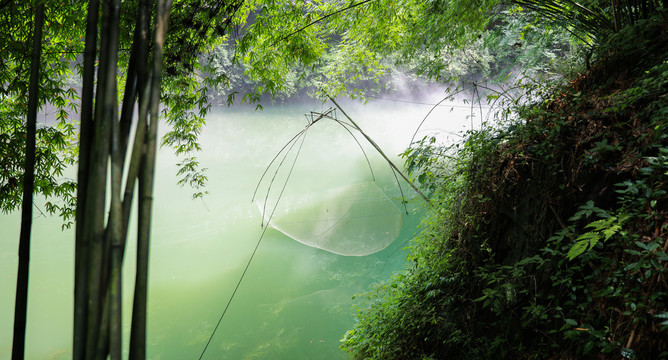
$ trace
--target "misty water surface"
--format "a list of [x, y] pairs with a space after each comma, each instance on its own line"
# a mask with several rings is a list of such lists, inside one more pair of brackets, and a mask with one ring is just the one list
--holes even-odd
[[[343, 205], [333, 189], [360, 188], [377, 187], [392, 205], [384, 204], [383, 212], [403, 214], [387, 226], [347, 228], [347, 233], [369, 233], [369, 242], [393, 226], [399, 236], [379, 251], [365, 256], [343, 256], [301, 243], [272, 228], [268, 229], [227, 313], [204, 355], [203, 359], [346, 359], [347, 355], [338, 348], [342, 335], [354, 324], [352, 295], [367, 291], [371, 283], [384, 279], [404, 266], [405, 247], [417, 229], [419, 214], [405, 215], [405, 210], [396, 198], [401, 194], [392, 174], [382, 158], [359, 136], [375, 174], [375, 182], [363, 153], [349, 134], [333, 121], [322, 121], [309, 130], [282, 196], [282, 206], [301, 208], [306, 201], [326, 214]], [[263, 230], [260, 206], [251, 200], [258, 181], [270, 161], [283, 145], [307, 125], [303, 113], [326, 110], [329, 106], [316, 103], [265, 107], [264, 111], [253, 111], [249, 108], [224, 108], [213, 111], [202, 135], [203, 151], [197, 155], [209, 179], [204, 200], [191, 200], [192, 189], [176, 187], [176, 159], [167, 148], [159, 152], [155, 194], [150, 271], [148, 347], [149, 359], [195, 359], [199, 357], [232, 293]], [[45, 217], [35, 210], [32, 246], [27, 337], [27, 359], [71, 359], [74, 234], [72, 230], [60, 231], [61, 219]], [[429, 106], [378, 100], [366, 106], [344, 102], [344, 109], [384, 150], [400, 166], [402, 161], [395, 156], [406, 148], [416, 127], [429, 110]], [[15, 214], [0, 215], [0, 319], [0, 359], [9, 358], [10, 353], [20, 216]], [[441, 107], [429, 117], [418, 137], [438, 129], [453, 132], [469, 129], [468, 108]], [[125, 316], [129, 325], [135, 253], [130, 242], [125, 264]], [[274, 205], [294, 158], [289, 156], [275, 178], [267, 203]], [[349, 215], [353, 227], [360, 211], [373, 213], [375, 204]], [[263, 200], [270, 184], [264, 181], [257, 195]], [[403, 183], [403, 191], [411, 198], [416, 195]], [[37, 199], [35, 203], [43, 211], [43, 200]], [[302, 221], [294, 216], [288, 222]], [[346, 118], [338, 111], [340, 121]], [[416, 204], [409, 203], [410, 212]]]

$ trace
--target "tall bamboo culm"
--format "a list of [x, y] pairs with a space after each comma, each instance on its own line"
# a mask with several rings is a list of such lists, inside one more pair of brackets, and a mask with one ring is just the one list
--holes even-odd
[[[101, 5], [102, 20], [98, 19], [100, 2], [95, 0], [89, 2], [84, 62], [81, 115], [81, 145], [79, 158], [75, 268], [75, 303], [73, 359], [122, 359], [122, 270], [130, 210], [136, 183], [139, 178], [139, 219], [137, 275], [133, 313], [130, 358], [145, 359], [149, 231], [157, 130], [162, 52], [171, 1], [158, 0], [152, 50], [148, 46], [151, 6], [149, 0], [141, 0], [137, 6], [135, 32], [126, 81], [126, 91], [120, 110], [117, 100], [117, 65], [119, 46], [120, 0], [104, 0]], [[131, 121], [137, 101], [139, 110], [134, 143], [129, 141]], [[110, 200], [108, 216], [105, 224], [107, 196]], [[125, 172], [128, 176], [124, 185], [121, 179]], [[97, 70], [97, 84], [93, 83]], [[99, 58], [95, 53], [99, 46]]]
[[22, 207], [21, 224], [18, 254], [19, 258], [15, 302], [12, 350], [12, 360], [19, 360], [24, 359], [28, 293], [30, 251], [34, 179], [36, 135], [36, 121], [39, 104], [39, 85], [42, 35], [44, 22], [45, 4], [36, 2], [34, 21], [33, 43], [29, 89], [28, 110], [26, 122], [26, 147], [25, 152], [26, 156], [24, 170]]

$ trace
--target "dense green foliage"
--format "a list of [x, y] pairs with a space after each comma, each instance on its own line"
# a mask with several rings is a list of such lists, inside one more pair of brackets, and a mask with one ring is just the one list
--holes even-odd
[[237, 35], [209, 56], [209, 61], [214, 63], [214, 75], [224, 70], [233, 88], [227, 94], [243, 93], [245, 100], [256, 101], [264, 93], [275, 95], [308, 92], [315, 96], [324, 94], [363, 97], [369, 94], [369, 90], [392, 86], [392, 78], [399, 74], [418, 74], [430, 79], [446, 82], [469, 81], [483, 78], [506, 79], [517, 71], [546, 70], [553, 71], [572, 52], [600, 44], [611, 34], [623, 27], [643, 20], [665, 8], [665, 4], [652, 1], [543, 1], [518, 0], [507, 2], [492, 0], [463, 1], [457, 0], [362, 0], [349, 2], [329, 1], [268, 1], [244, 1], [244, 7], [236, 15]]
[[[44, 32], [49, 34], [42, 47], [41, 67], [48, 70], [41, 78], [38, 104], [43, 107], [47, 102], [52, 106], [48, 111], [55, 122], [39, 119], [38, 124], [36, 148], [35, 191], [46, 196], [54, 195], [64, 201], [46, 203], [46, 211], [59, 213], [68, 224], [72, 217], [74, 181], [62, 179], [63, 171], [74, 162], [75, 153], [71, 151], [76, 135], [69, 114], [75, 108], [78, 98], [76, 90], [68, 85], [68, 80], [73, 70], [70, 65], [84, 47], [78, 40], [81, 36], [81, 27], [77, 27], [77, 21], [84, 13], [82, 4], [73, 4], [69, 7], [51, 7], [47, 9]], [[24, 126], [27, 113], [29, 73], [34, 6], [31, 2], [9, 2], [0, 7], [0, 33], [2, 37], [0, 44], [0, 107], [0, 207], [3, 213], [13, 210], [21, 204], [26, 131]]]
[[[245, 1], [237, 12], [241, 1], [175, 0], [165, 52], [166, 68], [163, 91], [164, 117], [171, 128], [161, 143], [174, 148], [180, 158], [179, 182], [195, 188], [194, 197], [202, 196], [207, 178], [204, 168], [200, 170], [196, 155], [200, 148], [198, 139], [211, 103], [231, 103], [237, 98], [258, 102], [264, 94], [286, 97], [303, 94], [363, 97], [375, 90], [392, 87], [394, 79], [420, 74], [434, 80], [471, 82], [481, 78], [504, 79], [517, 76], [516, 68], [542, 72], [559, 68], [563, 59], [582, 45], [560, 28], [541, 25], [536, 15], [496, 1], [454, 1], [378, 0], [343, 3], [336, 1]], [[63, 200], [52, 199], [45, 208], [71, 220], [73, 181], [60, 179], [63, 169], [73, 162], [76, 138], [71, 122], [75, 117], [79, 95], [85, 9], [86, 1], [75, 1], [65, 5], [57, 0], [48, 0], [46, 4], [46, 24], [42, 58], [44, 73], [39, 104], [52, 107], [59, 124], [43, 124], [39, 143], [36, 190], [46, 196], [55, 195]], [[0, 9], [0, 31], [3, 35], [0, 75], [2, 90], [0, 105], [4, 120], [0, 131], [9, 149], [2, 158], [3, 170], [0, 176], [0, 207], [7, 212], [16, 207], [21, 188], [21, 128], [25, 110], [27, 58], [32, 15], [30, 3], [9, 3]], [[120, 43], [119, 63], [120, 91], [123, 91], [133, 34], [132, 26], [122, 25], [119, 31]], [[123, 2], [120, 10], [123, 19], [135, 19], [136, 0]], [[225, 39], [222, 35], [226, 28], [234, 28], [233, 37]]]
[[[231, 85], [241, 87], [233, 90], [244, 93], [247, 100], [257, 100], [259, 94], [270, 93], [274, 95], [308, 93], [314, 96], [343, 95], [362, 98], [376, 91], [393, 87], [396, 78], [418, 75], [433, 80], [445, 82], [468, 82], [482, 78], [506, 78], [519, 68], [554, 69], [570, 50], [582, 44], [562, 28], [540, 22], [535, 13], [523, 11], [513, 5], [494, 1], [464, 1], [369, 0], [352, 2], [322, 1], [245, 1], [245, 12], [240, 12], [238, 23], [241, 27], [233, 43], [217, 49], [210, 57], [216, 68], [230, 75]], [[241, 77], [232, 64], [238, 64], [245, 73]]]
[[[75, 163], [78, 145], [76, 126], [78, 119], [85, 23], [87, 1], [73, 1], [65, 3], [59, 0], [45, 0], [46, 17], [41, 62], [42, 74], [39, 95], [39, 104], [45, 114], [38, 124], [35, 192], [47, 198], [43, 210], [61, 215], [67, 226], [72, 225], [76, 182], [72, 177], [64, 177], [64, 170]], [[194, 157], [199, 148], [197, 139], [204, 124], [204, 117], [210, 108], [207, 96], [207, 88], [212, 88], [223, 79], [224, 74], [209, 78], [200, 75], [209, 70], [198, 62], [198, 55], [219, 42], [224, 30], [230, 27], [231, 17], [226, 15], [239, 5], [239, 1], [217, 1], [183, 0], [175, 2], [166, 51], [167, 65], [162, 101], [166, 105], [162, 114], [171, 128], [162, 143], [174, 148], [177, 155], [183, 158], [180, 168], [180, 182], [195, 187], [195, 196], [201, 196], [206, 177]], [[30, 40], [34, 10], [30, 1], [19, 2], [9, 1], [0, 6], [0, 114], [2, 118], [0, 125], [0, 208], [4, 212], [14, 211], [20, 203], [22, 187], [25, 134], [24, 127], [27, 106], [27, 86], [30, 63]], [[119, 54], [119, 98], [122, 97], [134, 30], [130, 21], [125, 21], [119, 30], [121, 46]], [[129, 20], [136, 18], [137, 0], [123, 2], [120, 10], [123, 18]]]
[[589, 72], [546, 92], [532, 103], [514, 108], [515, 117], [502, 128], [471, 132], [461, 149], [445, 149], [427, 138], [406, 152], [408, 169], [433, 192], [431, 216], [426, 219], [421, 233], [411, 246], [410, 267], [366, 294], [367, 300], [359, 309], [357, 325], [345, 335], [342, 347], [358, 358], [387, 359], [483, 359], [498, 358], [555, 359], [608, 358], [645, 359], [668, 358], [668, 299], [665, 263], [668, 259], [668, 98], [668, 78], [667, 45], [663, 18], [653, 18], [625, 28], [600, 48], [599, 59]]

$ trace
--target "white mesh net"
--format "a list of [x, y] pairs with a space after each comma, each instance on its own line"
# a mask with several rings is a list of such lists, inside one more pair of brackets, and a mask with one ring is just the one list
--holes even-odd
[[[365, 256], [384, 249], [398, 237], [402, 224], [402, 213], [396, 206], [375, 183], [369, 182], [331, 189], [326, 191], [282, 198], [269, 221], [269, 226], [304, 244], [338, 254], [350, 256]], [[266, 206], [261, 202], [257, 202], [266, 223], [273, 209], [273, 203]]]

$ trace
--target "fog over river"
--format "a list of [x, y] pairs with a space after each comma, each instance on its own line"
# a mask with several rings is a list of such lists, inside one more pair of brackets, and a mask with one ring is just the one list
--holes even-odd
[[[212, 110], [201, 138], [203, 150], [197, 155], [209, 178], [204, 199], [191, 200], [193, 190], [176, 186], [177, 159], [167, 147], [158, 153], [149, 277], [148, 354], [150, 359], [199, 359], [258, 242], [270, 213], [275, 215], [225, 316], [202, 359], [347, 359], [347, 355], [338, 348], [344, 332], [354, 325], [353, 295], [368, 291], [371, 283], [385, 279], [404, 266], [408, 242], [418, 230], [419, 215], [413, 212], [419, 201], [409, 201], [407, 216], [394, 175], [383, 159], [361, 136], [357, 137], [370, 161], [374, 177], [358, 144], [342, 126], [327, 118], [311, 126], [303, 140], [299, 139], [277, 174], [273, 167], [265, 176], [254, 202], [253, 193], [267, 166], [282, 147], [307, 124], [304, 113], [326, 111], [330, 104], [312, 103], [266, 106], [262, 112], [240, 106]], [[44, 217], [37, 210], [33, 227], [27, 334], [27, 359], [71, 359], [74, 250], [74, 230], [60, 231], [62, 221], [56, 217]], [[343, 101], [342, 107], [400, 168], [403, 162], [397, 155], [405, 150], [418, 125], [432, 108], [428, 105], [379, 99], [364, 105]], [[0, 214], [0, 359], [10, 358], [20, 213]], [[457, 133], [471, 128], [470, 108], [442, 106], [432, 112], [416, 138], [437, 130]], [[124, 310], [128, 336], [134, 273], [134, 242], [130, 242], [125, 259]], [[408, 199], [417, 197], [403, 181], [401, 186]], [[457, 141], [457, 137], [440, 132], [443, 141]], [[290, 170], [289, 180], [276, 207], [277, 200]], [[340, 121], [348, 121], [339, 110], [334, 114]], [[43, 211], [44, 200], [39, 198], [34, 203]], [[299, 148], [301, 152], [292, 169], [294, 156]], [[420, 101], [434, 104], [440, 97]]]

